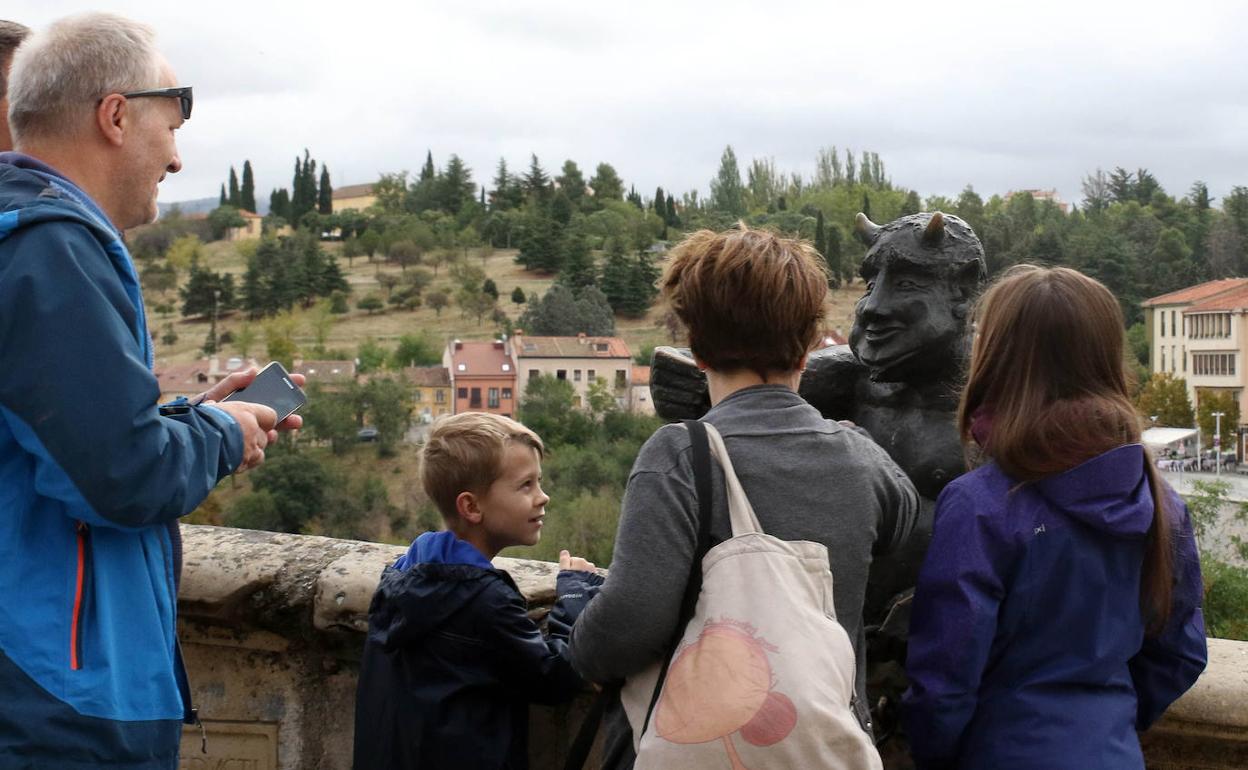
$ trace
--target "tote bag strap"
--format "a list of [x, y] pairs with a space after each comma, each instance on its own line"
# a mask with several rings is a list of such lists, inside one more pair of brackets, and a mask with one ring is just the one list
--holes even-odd
[[[671, 657], [683, 637], [685, 628], [694, 615], [702, 583], [701, 561], [711, 546], [710, 524], [711, 518], [712, 494], [711, 448], [708, 438], [708, 424], [695, 420], [685, 420], [684, 424], [690, 435], [692, 452], [691, 459], [698, 510], [698, 534], [677, 624], [667, 648], [641, 730], [644, 735], [660, 695]], [[582, 770], [596, 736], [609, 701], [619, 698], [621, 687], [618, 683], [604, 687], [597, 697], [576, 736], [563, 765], [566, 770]]]
[[729, 511], [733, 537], [754, 533], [762, 534], [763, 530], [736, 474], [722, 437], [714, 427], [708, 424], [706, 428], [711, 451], [720, 464], [726, 480]]

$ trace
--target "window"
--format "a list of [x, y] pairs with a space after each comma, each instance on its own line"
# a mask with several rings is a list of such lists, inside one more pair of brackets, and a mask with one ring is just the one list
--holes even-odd
[[580, 396], [576, 395], [573, 399], [573, 407], [579, 409], [582, 405], [582, 400]]
[[462, 363], [458, 363], [456, 367], [457, 371], [461, 372], [465, 372], [466, 370], [466, 364]]
[[623, 370], [616, 370], [615, 375], [615, 386], [616, 390], [625, 388], [627, 385], [627, 373]]
[[576, 382], [580, 382], [582, 373], [580, 369], [576, 369], [573, 373], [573, 380]]
[[591, 383], [596, 380], [596, 371], [590, 368], [587, 372], [587, 381]]
[[535, 379], [540, 376], [540, 371], [535, 369], [529, 369], [529, 375], [528, 379], [531, 381]]
[[422, 399], [422, 390], [418, 388], [414, 390], [413, 401], [419, 403]]
[[1170, 313], [1170, 327], [1171, 335], [1173, 336], [1177, 335], [1176, 318], [1176, 311], [1172, 310]]
[[446, 392], [440, 388], [435, 391], [435, 402], [439, 404], [445, 403]]
[[480, 408], [481, 404], [481, 388], [475, 387], [471, 389], [470, 407]]
[[609, 348], [609, 343], [596, 343], [595, 347], [598, 352], [608, 352]]
[[1187, 366], [1186, 349], [1183, 345], [1182, 352], [1182, 370], [1185, 374], [1187, 371]]
[[567, 371], [561, 369], [556, 371], [556, 378], [559, 380], [567, 380]]
[[465, 400], [468, 396], [468, 389], [462, 387], [457, 389], [457, 397]]
[[1165, 372], [1167, 367], [1166, 358], [1166, 352], [1163, 346], [1160, 350], [1160, 356], [1161, 360], [1159, 372]]
[[1160, 314], [1160, 330], [1159, 337], [1166, 337], [1166, 316], [1164, 310]]
[[488, 407], [497, 409], [500, 405], [499, 398], [499, 389], [492, 387], [488, 389]]
[[502, 388], [502, 398], [505, 400], [509, 400], [513, 398], [512, 389], [510, 388]]
[[1192, 366], [1193, 374], [1200, 376], [1234, 376], [1236, 372], [1235, 353], [1194, 353], [1192, 357]]

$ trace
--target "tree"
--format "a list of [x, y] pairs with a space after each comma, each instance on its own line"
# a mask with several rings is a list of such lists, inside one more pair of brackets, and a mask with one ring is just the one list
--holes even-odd
[[390, 357], [393, 369], [400, 369], [410, 366], [427, 366], [436, 365], [441, 362], [441, 351], [426, 331], [418, 334], [407, 334], [401, 335], [395, 350]]
[[499, 291], [495, 282], [491, 278], [486, 278], [481, 285], [481, 292], [490, 296], [496, 300], [499, 298]]
[[596, 168], [594, 176], [590, 179], [589, 184], [594, 193], [594, 199], [599, 202], [607, 200], [622, 200], [624, 196], [623, 183], [615, 169], [609, 163], [599, 163]]
[[383, 309], [384, 305], [383, 300], [375, 294], [370, 294], [361, 298], [357, 303], [357, 308], [366, 311], [368, 315], [372, 315], [376, 311]]
[[294, 319], [287, 313], [272, 319], [265, 325], [266, 351], [269, 359], [279, 361], [288, 369], [293, 368], [293, 361], [298, 349], [293, 339], [293, 335], [295, 327]]
[[399, 284], [400, 280], [399, 276], [392, 273], [384, 273], [378, 272], [375, 277], [378, 284], [385, 292], [387, 298], [390, 297], [395, 286]]
[[235, 206], [221, 206], [208, 213], [207, 219], [213, 240], [221, 240], [226, 237], [230, 229], [243, 227], [247, 224]]
[[556, 283], [544, 295], [531, 299], [518, 324], [530, 334], [556, 336], [574, 336], [581, 333], [593, 336], [610, 336], [614, 334], [614, 314], [605, 294], [591, 286], [574, 293], [570, 288]]
[[574, 289], [596, 285], [596, 267], [586, 238], [577, 232], [567, 231], [563, 236], [561, 245], [562, 255], [559, 281]]
[[1136, 403], [1137, 410], [1145, 419], [1159, 427], [1191, 427], [1195, 422], [1195, 416], [1188, 394], [1185, 380], [1168, 373], [1155, 373], [1146, 383], [1139, 396]]
[[475, 198], [476, 185], [471, 180], [471, 170], [457, 155], [452, 154], [449, 159], [444, 173], [441, 179], [441, 192], [440, 197], [443, 210], [456, 215]]
[[228, 199], [226, 191], [226, 187], [225, 183], [222, 183], [220, 191], [219, 203], [217, 204], [220, 206], [224, 206], [228, 205]]
[[456, 301], [465, 315], [476, 317], [478, 325], [482, 323], [484, 318], [496, 307], [496, 298], [478, 289], [466, 286], [462, 286], [456, 296]]
[[441, 310], [445, 308], [449, 303], [449, 296], [445, 291], [439, 290], [429, 292], [425, 299], [425, 303], [431, 308], [435, 310], [435, 316], [440, 317]]
[[229, 172], [228, 191], [228, 196], [227, 201], [228, 205], [236, 209], [241, 208], [241, 197], [238, 177], [232, 165]]
[[523, 187], [526, 194], [531, 198], [544, 198], [550, 191], [550, 178], [542, 168], [535, 153], [531, 155], [531, 161], [529, 172], [523, 176]]
[[245, 160], [243, 168], [242, 179], [239, 204], [242, 209], [253, 213], [257, 213], [257, 205], [255, 195], [255, 186], [253, 170], [249, 160]]
[[[1219, 444], [1222, 451], [1234, 448], [1240, 417], [1238, 401], [1233, 390], [1197, 389], [1197, 421], [1206, 446], [1213, 446], [1216, 426], [1220, 423], [1221, 430]], [[1215, 413], [1221, 413], [1221, 419], [1215, 418]]]
[[304, 419], [304, 429], [313, 440], [329, 441], [333, 454], [343, 454], [355, 442], [358, 426], [356, 420], [352, 394], [327, 392], [315, 383], [308, 387], [308, 403], [302, 411]]
[[235, 302], [235, 290], [233, 276], [219, 273], [200, 268], [197, 258], [192, 261], [187, 283], [179, 292], [183, 301], [181, 312], [183, 317], [197, 317], [212, 316], [215, 328], [216, 317], [219, 313], [232, 310]]
[[320, 175], [317, 203], [317, 212], [327, 216], [333, 214], [332, 193], [332, 187], [330, 182], [330, 178], [327, 166], [323, 166]]
[[559, 176], [555, 180], [560, 190], [566, 195], [568, 200], [575, 206], [579, 206], [585, 197], [586, 189], [586, 182], [581, 171], [575, 162], [567, 159], [563, 165]]
[[383, 367], [389, 359], [387, 351], [375, 339], [368, 337], [358, 344], [356, 356], [357, 368], [360, 373], [367, 373], [375, 371]]
[[378, 454], [383, 457], [393, 455], [395, 447], [402, 438], [410, 425], [411, 402], [408, 389], [401, 380], [388, 377], [370, 379], [363, 391], [363, 397], [373, 425], [378, 433]]
[[524, 292], [520, 286], [516, 286], [511, 294], [511, 301], [517, 305], [521, 305], [525, 303], [526, 297]]
[[711, 200], [711, 207], [734, 217], [739, 217], [745, 215], [745, 193], [736, 156], [730, 144], [725, 149], [722, 155], [719, 170], [715, 178], [710, 182]]
[[595, 430], [594, 422], [588, 415], [574, 407], [576, 393], [571, 382], [544, 375], [528, 379], [524, 392], [525, 397], [519, 409], [519, 420], [540, 435], [550, 446], [585, 443]]
[[255, 493], [268, 493], [272, 499], [272, 512], [276, 514], [276, 531], [292, 533], [299, 533], [308, 521], [321, 513], [329, 480], [329, 475], [319, 461], [305, 453], [288, 453], [273, 457], [251, 472], [252, 487]]

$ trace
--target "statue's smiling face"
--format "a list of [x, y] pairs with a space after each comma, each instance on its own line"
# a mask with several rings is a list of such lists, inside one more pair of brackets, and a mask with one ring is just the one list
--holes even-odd
[[966, 303], [958, 289], [937, 265], [916, 263], [886, 244], [881, 244], [882, 248], [874, 248], [864, 261], [861, 273], [867, 284], [867, 292], [857, 303], [850, 343], [855, 354], [868, 368], [872, 380], [884, 382], [920, 382], [926, 375], [943, 370], [958, 360], [964, 333], [964, 322], [954, 307]]

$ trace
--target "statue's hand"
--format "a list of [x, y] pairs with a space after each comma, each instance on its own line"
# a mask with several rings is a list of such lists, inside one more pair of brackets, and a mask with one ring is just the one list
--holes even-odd
[[689, 350], [662, 346], [655, 349], [653, 355], [650, 387], [652, 400], [658, 414], [668, 421], [700, 418], [710, 407], [709, 394], [706, 378], [696, 365]]

